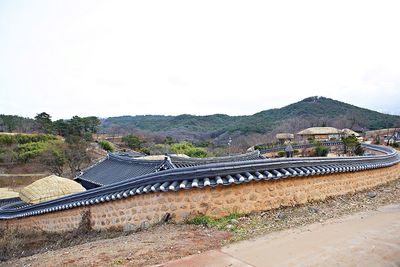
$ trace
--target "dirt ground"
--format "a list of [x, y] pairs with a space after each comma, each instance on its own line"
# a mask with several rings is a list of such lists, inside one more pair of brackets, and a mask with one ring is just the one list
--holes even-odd
[[155, 264], [190, 255], [221, 247], [222, 243], [232, 235], [228, 232], [220, 231], [202, 226], [190, 225], [163, 225], [154, 228], [130, 235], [117, 237], [112, 239], [104, 239], [57, 250], [44, 252], [31, 256], [2, 263], [0, 266], [98, 266], [143, 266]]
[[[46, 239], [40, 250], [31, 251], [27, 250], [22, 253], [21, 246], [15, 246], [11, 260], [0, 263], [0, 266], [116, 266], [120, 265], [127, 266], [144, 266], [164, 263], [176, 259], [210, 250], [217, 249], [240, 240], [246, 240], [262, 236], [266, 234], [286, 229], [292, 229], [316, 223], [321, 223], [350, 214], [362, 211], [376, 210], [380, 206], [396, 203], [400, 203], [400, 179], [364, 192], [332, 198], [326, 200], [293, 207], [287, 207], [264, 212], [245, 215], [212, 225], [169, 224], [154, 226], [149, 229], [127, 235], [123, 234], [117, 234], [112, 238], [106, 235], [96, 235], [80, 236], [78, 244], [68, 243], [64, 236], [52, 237], [56, 239], [53, 243]], [[2, 244], [9, 244], [20, 237], [11, 235], [12, 239], [4, 240]], [[31, 256], [19, 258], [24, 255], [28, 255], [33, 253], [37, 253]]]
[[322, 223], [316, 223], [302, 227], [289, 229], [264, 235], [255, 239], [239, 242], [223, 248], [221, 252], [252, 266], [294, 266], [298, 267], [319, 266], [358, 266], [363, 267], [400, 266], [400, 204], [380, 207], [376, 210], [361, 212], [339, 218], [332, 219]]
[[317, 267], [334, 266], [377, 267], [400, 266], [400, 203], [380, 207], [376, 210], [364, 211], [338, 218], [332, 219], [322, 222], [271, 233], [247, 240], [234, 243], [217, 250], [211, 250], [201, 254], [192, 255], [187, 257], [162, 264], [163, 267], [185, 267], [189, 266], [204, 267], [267, 267], [271, 266], [290, 267]]

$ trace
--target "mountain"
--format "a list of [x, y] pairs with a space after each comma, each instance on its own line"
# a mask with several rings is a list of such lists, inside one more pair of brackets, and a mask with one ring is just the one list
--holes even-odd
[[385, 128], [400, 126], [400, 116], [389, 115], [362, 108], [335, 100], [323, 97], [310, 97], [296, 103], [277, 109], [266, 110], [249, 116], [230, 116], [222, 114], [203, 116], [188, 115], [170, 116], [152, 115], [111, 117], [102, 121], [102, 131], [109, 132], [124, 130], [128, 131], [135, 129], [154, 132], [172, 133], [175, 132], [198, 133], [208, 133], [218, 135], [227, 132], [239, 132], [243, 134], [258, 133], [264, 133], [282, 131], [287, 131], [294, 132], [307, 127], [316, 126], [331, 126], [341, 128], [352, 128], [356, 130], [365, 130]]

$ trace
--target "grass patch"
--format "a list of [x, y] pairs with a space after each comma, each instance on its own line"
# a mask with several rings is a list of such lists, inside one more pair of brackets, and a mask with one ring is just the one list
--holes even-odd
[[243, 216], [244, 215], [237, 212], [233, 212], [226, 216], [222, 217], [218, 219], [215, 219], [209, 216], [203, 215], [198, 216], [194, 217], [191, 219], [187, 220], [187, 224], [202, 225], [213, 226], [219, 229], [223, 230], [236, 231], [237, 229], [236, 225], [235, 224], [237, 223], [237, 219]]

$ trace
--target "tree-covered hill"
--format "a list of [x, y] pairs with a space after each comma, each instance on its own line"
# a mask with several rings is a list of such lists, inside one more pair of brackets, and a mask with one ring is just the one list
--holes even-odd
[[111, 117], [102, 121], [102, 130], [106, 132], [110, 132], [123, 129], [128, 130], [133, 129], [137, 129], [156, 132], [161, 132], [170, 131], [174, 129], [195, 132], [210, 132], [217, 131], [221, 133], [226, 132], [240, 132], [245, 134], [252, 133], [262, 133], [278, 131], [296, 131], [302, 128], [314, 126], [334, 126], [340, 128], [364, 129], [362, 130], [395, 127], [400, 127], [400, 116], [389, 115], [358, 107], [332, 99], [321, 97], [310, 97], [296, 103], [277, 109], [265, 110], [250, 116], [231, 116], [220, 114], [204, 116], [185, 115], [173, 116], [148, 115], [142, 116], [133, 116]]
[[34, 120], [30, 118], [27, 118], [15, 115], [8, 115], [0, 114], [0, 132], [31, 132], [36, 130], [37, 126]]

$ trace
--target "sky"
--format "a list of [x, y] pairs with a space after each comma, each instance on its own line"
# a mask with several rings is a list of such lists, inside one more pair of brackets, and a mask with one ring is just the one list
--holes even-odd
[[221, 1], [217, 0], [207, 1], [152, 1], [98, 1], [52, 0], [46, 1], [0, 0], [0, 114], [14, 114], [31, 117], [44, 110], [55, 119], [94, 115], [104, 117], [127, 115], [160, 114], [166, 115], [189, 114], [202, 115], [220, 113], [232, 115], [249, 115], [263, 110], [285, 106], [310, 96], [323, 96], [382, 112], [400, 115], [400, 15], [400, 1]]

